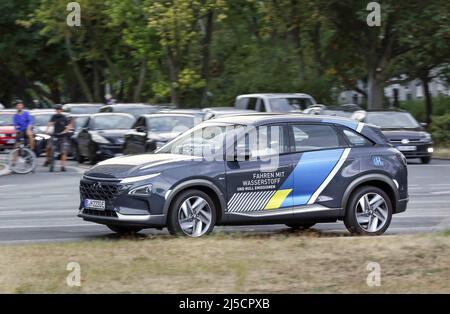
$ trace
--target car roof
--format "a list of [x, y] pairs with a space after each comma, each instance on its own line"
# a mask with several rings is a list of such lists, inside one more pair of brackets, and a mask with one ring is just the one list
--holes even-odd
[[213, 120], [209, 120], [204, 123], [223, 123], [232, 124], [253, 125], [255, 126], [264, 124], [279, 123], [305, 122], [308, 123], [326, 123], [337, 124], [350, 127], [352, 128], [356, 128], [356, 126], [359, 122], [353, 119], [341, 117], [334, 116], [320, 115], [311, 115], [299, 113], [289, 114], [273, 114], [261, 113], [263, 114], [255, 113], [257, 114], [235, 115], [227, 117], [223, 117], [217, 118]]
[[164, 113], [146, 114], [139, 116], [141, 117], [150, 118], [172, 116], [177, 117], [175, 116], [190, 117], [195, 117], [195, 114], [189, 113], [177, 113], [167, 112], [169, 113]]
[[63, 107], [67, 107], [84, 106], [104, 106], [104, 104], [100, 103], [66, 103], [68, 104], [64, 104]]
[[135, 118], [133, 115], [126, 113], [109, 112], [105, 113], [99, 113], [88, 115], [93, 118], [101, 116], [112, 116], [110, 115], [119, 116], [126, 116], [130, 117]]
[[247, 94], [238, 96], [237, 98], [254, 97], [277, 98], [295, 98], [299, 97], [304, 98], [312, 98], [312, 96], [304, 93], [260, 93], [258, 94]]
[[105, 107], [139, 107], [160, 107], [156, 105], [147, 104], [143, 103], [118, 103], [116, 104], [106, 105], [102, 107]]

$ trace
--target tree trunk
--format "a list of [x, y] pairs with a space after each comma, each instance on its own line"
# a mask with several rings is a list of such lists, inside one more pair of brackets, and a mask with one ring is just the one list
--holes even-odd
[[429, 86], [430, 79], [427, 77], [425, 77], [421, 79], [423, 84], [424, 92], [425, 103], [426, 115], [426, 123], [429, 124], [432, 122], [433, 108], [432, 99], [430, 91]]
[[85, 97], [88, 102], [93, 102], [93, 97], [91, 92], [88, 86], [76, 61], [76, 59], [72, 50], [71, 42], [68, 31], [67, 33], [66, 31], [65, 38], [65, 44], [68, 55], [76, 78], [80, 86], [81, 90]]
[[138, 82], [135, 88], [133, 97], [133, 101], [137, 103], [140, 102], [140, 99], [142, 91], [144, 85], [147, 72], [147, 63], [146, 59], [143, 59], [141, 65]]
[[212, 38], [213, 30], [214, 12], [211, 10], [209, 10], [206, 16], [205, 34], [203, 39], [202, 52], [203, 56], [202, 73], [202, 77], [205, 82], [205, 86], [203, 90], [202, 97], [201, 106], [208, 106], [208, 91], [210, 72], [210, 45]]
[[378, 76], [375, 69], [370, 71], [369, 70], [368, 81], [368, 109], [370, 110], [379, 109], [383, 109], [384, 107], [384, 85], [382, 81]]
[[177, 108], [181, 107], [180, 106], [180, 98], [178, 86], [178, 81], [179, 71], [177, 63], [174, 58], [174, 57], [169, 48], [166, 48], [166, 52], [168, 57], [169, 70], [170, 74], [170, 81], [171, 97], [171, 101], [173, 105]]

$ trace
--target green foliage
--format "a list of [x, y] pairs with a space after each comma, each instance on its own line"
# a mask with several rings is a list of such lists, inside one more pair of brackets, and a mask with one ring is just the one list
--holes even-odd
[[[409, 111], [417, 120], [422, 122], [426, 121], [426, 116], [425, 105], [424, 100], [413, 100], [409, 101], [405, 101], [400, 103], [400, 108], [404, 110]], [[450, 113], [450, 97], [442, 96], [433, 98], [433, 115], [438, 116]]]
[[432, 134], [433, 139], [438, 146], [446, 147], [450, 147], [450, 113], [448, 113], [441, 116], [435, 116], [431, 125], [430, 130]]

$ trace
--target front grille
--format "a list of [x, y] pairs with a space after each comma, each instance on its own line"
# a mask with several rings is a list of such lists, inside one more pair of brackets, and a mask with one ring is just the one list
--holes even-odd
[[116, 199], [118, 195], [129, 188], [127, 185], [95, 182], [80, 182], [80, 193], [82, 200], [86, 199], [99, 200], [104, 200], [106, 203], [106, 208], [112, 208], [114, 200]]
[[[395, 144], [402, 144], [402, 140], [404, 139], [393, 139], [389, 141], [392, 143]], [[419, 143], [422, 141], [419, 139], [409, 139], [409, 143]]]
[[117, 218], [117, 216], [116, 212], [107, 210], [105, 211], [94, 210], [88, 209], [84, 209], [83, 212], [83, 214], [93, 216], [102, 217]]

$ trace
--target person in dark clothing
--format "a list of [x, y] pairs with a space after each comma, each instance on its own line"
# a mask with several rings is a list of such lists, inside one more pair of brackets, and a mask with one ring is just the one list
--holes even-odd
[[[66, 171], [66, 164], [68, 148], [69, 145], [68, 136], [67, 136], [72, 127], [72, 123], [70, 119], [63, 114], [63, 109], [61, 105], [56, 105], [55, 107], [56, 113], [51, 118], [48, 124], [46, 133], [49, 133], [49, 128], [53, 127], [52, 137], [57, 137], [58, 141], [57, 145], [61, 154], [61, 171]], [[47, 158], [46, 162], [44, 166], [48, 165], [52, 156], [51, 152], [52, 148], [52, 141], [49, 141], [49, 145], [47, 147], [46, 154]]]

